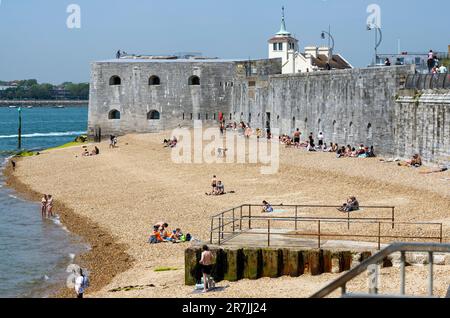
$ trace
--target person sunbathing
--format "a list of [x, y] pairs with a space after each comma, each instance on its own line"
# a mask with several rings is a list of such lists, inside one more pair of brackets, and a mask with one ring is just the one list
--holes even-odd
[[357, 197], [352, 196], [347, 199], [347, 203], [345, 203], [341, 206], [343, 207], [338, 208], [339, 211], [344, 212], [348, 212], [355, 211], [359, 210], [359, 203], [356, 198]]
[[404, 163], [400, 162], [397, 164], [400, 166], [419, 167], [422, 166], [422, 160], [420, 155], [419, 154], [415, 154], [412, 158], [411, 160], [408, 160], [405, 162]]
[[90, 155], [92, 156], [99, 155], [100, 152], [98, 147], [95, 146]]
[[268, 202], [264, 200], [263, 203], [262, 213], [270, 213], [274, 211], [272, 205], [268, 203]]

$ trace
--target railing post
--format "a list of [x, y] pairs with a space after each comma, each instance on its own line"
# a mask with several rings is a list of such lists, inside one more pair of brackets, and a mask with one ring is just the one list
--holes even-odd
[[381, 250], [381, 222], [378, 222], [378, 250]]
[[378, 274], [379, 276], [378, 269], [378, 264], [373, 264], [368, 266], [369, 282], [369, 294], [374, 294], [374, 295], [378, 294]]
[[295, 231], [299, 230], [298, 229], [297, 221], [298, 215], [298, 206], [295, 206]]
[[220, 247], [221, 243], [221, 225], [222, 219], [223, 218], [219, 217], [219, 221], [218, 234], [218, 244]]
[[350, 228], [350, 212], [348, 212], [348, 231]]
[[224, 237], [224, 229], [225, 231], [224, 226], [224, 213], [222, 213], [221, 220], [222, 220], [221, 225], [222, 223], [221, 230], [221, 234], [223, 240]]
[[234, 235], [235, 231], [235, 208], [233, 208], [232, 213], [232, 219], [233, 217], [232, 225], [233, 229], [232, 232]]
[[268, 247], [270, 247], [270, 219], [268, 219]]
[[320, 250], [321, 242], [321, 222], [322, 221], [318, 220], [318, 247]]
[[240, 209], [240, 222], [239, 226], [241, 232], [242, 230], [242, 224], [243, 210], [243, 206], [241, 206]]
[[210, 244], [213, 244], [213, 234], [214, 218], [211, 218], [211, 222], [210, 235]]
[[391, 213], [392, 221], [392, 229], [394, 229], [395, 225], [395, 207], [390, 208], [392, 209]]
[[401, 255], [400, 274], [400, 293], [401, 295], [405, 295], [405, 261], [406, 263], [405, 251], [401, 251]]
[[346, 283], [344, 283], [341, 287], [341, 295], [344, 296], [345, 295], [347, 291], [346, 287]]
[[249, 205], [249, 229], [252, 229], [251, 224], [251, 207], [253, 206]]
[[433, 253], [431, 250], [428, 254], [429, 268], [429, 275], [428, 290], [428, 294], [431, 298], [433, 295]]

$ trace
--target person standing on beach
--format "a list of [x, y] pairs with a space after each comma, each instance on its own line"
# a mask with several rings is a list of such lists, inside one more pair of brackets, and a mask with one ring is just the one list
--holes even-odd
[[14, 171], [15, 171], [16, 165], [15, 161], [11, 161], [12, 169]]
[[83, 296], [86, 289], [89, 285], [89, 281], [87, 276], [84, 274], [82, 269], [80, 267], [79, 275], [75, 280], [75, 291], [77, 295], [77, 298], [81, 299]]
[[203, 275], [203, 279], [204, 287], [203, 291], [205, 294], [208, 290], [209, 286], [208, 287], [209, 278], [212, 272], [213, 256], [207, 245], [204, 245], [202, 249], [203, 251], [201, 255], [201, 259], [200, 259], [199, 263], [201, 266], [201, 270]]
[[52, 195], [48, 195], [47, 198], [47, 203], [46, 207], [47, 205], [46, 211], [47, 209], [47, 217], [51, 217], [55, 216], [53, 214], [53, 200]]
[[47, 209], [47, 204], [48, 198], [46, 194], [44, 194], [41, 200], [41, 214], [43, 218], [46, 217]]

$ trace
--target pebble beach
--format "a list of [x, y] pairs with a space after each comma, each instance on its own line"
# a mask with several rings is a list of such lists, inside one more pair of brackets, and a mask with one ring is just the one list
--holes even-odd
[[[72, 232], [86, 239], [92, 247], [90, 251], [77, 257], [75, 261], [91, 271], [91, 287], [85, 297], [307, 297], [339, 275], [327, 274], [315, 277], [306, 275], [298, 278], [261, 279], [254, 281], [245, 280], [234, 283], [220, 282], [219, 286], [226, 287], [224, 291], [202, 295], [192, 294], [193, 288], [184, 285], [184, 251], [190, 243], [149, 245], [147, 241], [154, 223], [165, 220], [171, 228], [179, 227], [201, 241], [209, 240], [210, 217], [223, 210], [246, 203], [258, 204], [265, 200], [274, 203], [339, 205], [350, 195], [356, 196], [362, 205], [395, 205], [398, 222], [442, 222], [444, 242], [450, 242], [450, 171], [426, 175], [420, 173], [421, 169], [400, 167], [395, 163], [381, 163], [379, 158], [363, 159], [338, 159], [331, 153], [308, 153], [302, 150], [280, 147], [280, 168], [277, 174], [261, 176], [259, 164], [177, 164], [171, 161], [171, 151], [161, 145], [168, 133], [129, 135], [119, 138], [119, 148], [110, 149], [108, 142], [99, 143], [100, 156], [82, 157], [82, 146], [44, 151], [38, 156], [19, 159], [16, 170], [6, 169], [7, 184], [29, 199], [39, 201], [43, 193], [51, 193], [56, 200], [55, 209], [65, 226]], [[426, 291], [426, 267], [412, 266], [407, 270], [407, 290], [414, 292]], [[450, 265], [436, 266], [435, 294], [444, 296], [450, 283]], [[206, 196], [213, 174], [225, 183], [225, 190], [233, 193], [218, 197]], [[396, 268], [387, 268], [382, 271], [382, 285], [385, 291], [395, 291], [392, 282], [399, 279]], [[356, 291], [367, 290], [367, 278], [363, 274], [348, 286]], [[314, 211], [314, 216], [338, 217], [339, 211]], [[56, 297], [74, 297], [72, 290], [62, 290]], [[171, 271], [156, 271], [162, 267], [170, 267]]]

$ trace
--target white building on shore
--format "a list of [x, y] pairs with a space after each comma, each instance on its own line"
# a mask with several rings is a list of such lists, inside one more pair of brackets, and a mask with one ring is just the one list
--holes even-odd
[[349, 69], [353, 68], [352, 65], [339, 54], [334, 54], [329, 47], [306, 46], [303, 53], [299, 52], [299, 42], [291, 33], [287, 31], [284, 13], [284, 7], [283, 9], [281, 27], [278, 33], [268, 41], [269, 45], [269, 58], [282, 58], [282, 73], [285, 74], [312, 72], [320, 70], [339, 69]]

